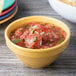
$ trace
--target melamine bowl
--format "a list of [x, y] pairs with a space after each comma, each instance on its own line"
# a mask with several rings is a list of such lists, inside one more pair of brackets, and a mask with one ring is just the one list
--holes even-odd
[[[35, 68], [39, 68], [46, 67], [48, 65], [49, 65], [55, 61], [64, 50], [68, 45], [69, 43], [70, 35], [70, 31], [66, 24], [62, 22], [61, 21], [50, 17], [42, 16], [29, 16], [31, 17], [27, 17], [21, 18], [15, 21], [8, 25], [8, 26], [5, 31], [5, 38], [7, 46], [11, 49], [9, 50], [12, 50], [21, 61], [29, 67]], [[44, 49], [30, 49], [21, 47], [16, 45], [12, 42], [10, 40], [10, 35], [11, 31], [12, 31], [21, 26], [27, 23], [32, 22], [34, 21], [39, 22], [45, 22], [55, 24], [55, 25], [60, 27], [61, 28], [65, 31], [67, 35], [64, 41], [60, 44], [56, 46], [50, 48]]]
[[64, 18], [74, 23], [76, 23], [76, 7], [74, 7], [70, 5], [64, 3], [59, 0], [48, 0], [53, 9], [60, 15]]

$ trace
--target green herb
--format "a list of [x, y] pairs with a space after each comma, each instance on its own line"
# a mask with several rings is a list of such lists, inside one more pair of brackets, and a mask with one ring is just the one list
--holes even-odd
[[55, 36], [53, 39], [56, 40]]
[[19, 33], [20, 33], [21, 30], [16, 31]]
[[38, 34], [38, 32], [33, 29], [32, 28], [32, 33], [34, 33]]
[[13, 39], [13, 43], [18, 43], [23, 40], [21, 39]]
[[26, 26], [24, 26], [24, 29], [26, 29]]
[[32, 33], [35, 33], [35, 31], [36, 30], [32, 29]]
[[36, 42], [38, 38], [39, 37], [35, 37], [34, 42]]
[[60, 29], [58, 32], [59, 33], [61, 33]]
[[38, 34], [37, 30], [36, 32], [35, 30], [34, 33]]
[[15, 33], [13, 31], [10, 33]]
[[52, 28], [55, 28], [55, 26], [52, 26]]
[[65, 40], [63, 38], [57, 42], [59, 44]]
[[62, 36], [64, 35], [60, 35], [60, 38], [64, 37]]
[[29, 25], [27, 25], [23, 28], [26, 29], [30, 28], [29, 27]]
[[52, 41], [49, 41], [48, 44], [52, 44]]

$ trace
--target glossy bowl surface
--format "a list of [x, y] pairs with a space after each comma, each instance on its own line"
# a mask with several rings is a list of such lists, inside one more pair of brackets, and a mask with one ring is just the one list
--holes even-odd
[[[8, 26], [5, 31], [5, 37], [7, 46], [11, 49], [22, 62], [28, 66], [34, 68], [40, 68], [45, 67], [55, 61], [58, 57], [64, 50], [68, 45], [69, 43], [70, 35], [70, 31], [66, 24], [65, 24], [59, 20], [49, 17], [43, 16], [28, 16], [30, 17], [25, 17], [17, 20], [8, 25]], [[65, 30], [65, 31], [67, 34], [66, 39], [60, 44], [56, 46], [50, 48], [44, 49], [31, 49], [25, 48], [18, 46], [11, 42], [9, 36], [10, 38], [10, 33], [17, 28], [27, 23], [32, 22], [34, 21], [39, 22], [45, 22], [55, 24], [57, 26], [58, 26], [64, 30]]]
[[13, 14], [16, 10], [17, 7], [15, 6], [13, 10], [12, 10], [8, 13], [4, 15], [0, 16], [0, 20], [2, 20], [8, 17]]
[[4, 0], [4, 5], [3, 10], [5, 10], [14, 4], [15, 0]]
[[52, 8], [60, 15], [67, 20], [72, 21], [70, 22], [76, 23], [76, 7], [74, 7], [70, 5], [64, 3], [58, 0], [48, 0]]
[[6, 22], [15, 16], [18, 10], [18, 6], [15, 11], [13, 12], [15, 13], [13, 13], [9, 16], [6, 18], [2, 20], [0, 20], [0, 24], [2, 24]]
[[4, 15], [8, 13], [14, 9], [17, 3], [17, 0], [16, 0], [14, 4], [9, 8], [7, 9], [2, 12], [1, 12], [0, 16]]

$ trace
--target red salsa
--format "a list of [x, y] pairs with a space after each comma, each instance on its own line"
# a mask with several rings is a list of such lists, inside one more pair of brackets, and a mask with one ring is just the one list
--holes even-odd
[[55, 25], [48, 23], [36, 22], [32, 22], [27, 24], [26, 24], [22, 26], [11, 32], [10, 39], [13, 43], [22, 47], [36, 49], [43, 49], [52, 47], [57, 45], [61, 43], [65, 40], [66, 34], [66, 32], [62, 29], [60, 27], [54, 26]]

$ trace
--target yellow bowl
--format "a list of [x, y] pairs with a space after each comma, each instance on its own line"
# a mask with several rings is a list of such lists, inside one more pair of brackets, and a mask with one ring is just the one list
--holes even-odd
[[[35, 68], [40, 68], [45, 67], [55, 61], [58, 57], [64, 50], [68, 45], [69, 43], [70, 35], [70, 31], [66, 24], [65, 24], [62, 22], [56, 19], [44, 16], [29, 16], [31, 17], [26, 17], [19, 19], [15, 21], [10, 24], [9, 25], [6, 29], [5, 32], [5, 37], [7, 46], [12, 50], [23, 63], [30, 67]], [[51, 23], [57, 26], [58, 26], [64, 30], [67, 34], [66, 39], [60, 44], [56, 46], [50, 48], [44, 49], [31, 49], [25, 48], [18, 46], [11, 42], [9, 38], [10, 36], [11, 31], [12, 31], [21, 26], [24, 24], [26, 24], [30, 22], [34, 22], [32, 21], [40, 22], [44, 22]]]

